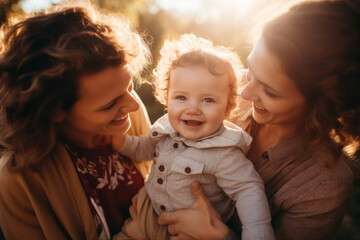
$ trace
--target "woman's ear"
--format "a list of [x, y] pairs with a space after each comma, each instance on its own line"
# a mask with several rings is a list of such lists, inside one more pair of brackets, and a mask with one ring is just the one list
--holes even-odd
[[63, 122], [66, 116], [66, 113], [65, 112], [61, 110], [62, 111], [60, 111], [57, 113], [56, 114], [54, 120], [55, 123], [59, 123]]

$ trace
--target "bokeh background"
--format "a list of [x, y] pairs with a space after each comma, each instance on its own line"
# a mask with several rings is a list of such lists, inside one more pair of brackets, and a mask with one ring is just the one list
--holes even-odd
[[[123, 14], [129, 18], [134, 27], [144, 34], [150, 45], [153, 61], [144, 71], [143, 78], [151, 83], [152, 77], [152, 71], [158, 61], [160, 49], [165, 39], [177, 39], [182, 33], [193, 33], [198, 36], [211, 40], [217, 45], [221, 45], [231, 48], [238, 53], [246, 68], [246, 56], [249, 54], [262, 23], [268, 19], [284, 11], [291, 5], [301, 0], [89, 0], [96, 6]], [[348, 209], [335, 240], [360, 240], [360, 180], [356, 180], [354, 186]], [[0, 25], [6, 22], [9, 17], [13, 16], [38, 12], [54, 4], [61, 2], [63, 0], [0, 0]], [[152, 122], [164, 113], [164, 109], [153, 97], [151, 84], [136, 84], [136, 89], [145, 104]], [[356, 6], [360, 7], [360, 0], [351, 0]], [[354, 156], [354, 161], [359, 162], [359, 153]]]

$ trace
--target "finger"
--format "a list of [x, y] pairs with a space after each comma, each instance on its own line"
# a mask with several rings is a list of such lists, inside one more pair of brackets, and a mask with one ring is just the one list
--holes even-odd
[[176, 225], [175, 224], [171, 224], [167, 226], [167, 230], [170, 235], [177, 235], [179, 232], [176, 231]]
[[158, 224], [162, 225], [171, 224], [175, 223], [179, 217], [180, 213], [181, 215], [182, 210], [178, 210], [175, 212], [166, 212], [161, 214], [158, 219]]
[[207, 200], [206, 196], [205, 196], [201, 187], [198, 181], [195, 181], [190, 185], [192, 193], [197, 200], [202, 200], [206, 199]]
[[214, 215], [218, 215], [220, 214], [216, 211], [214, 209], [212, 205], [209, 200], [204, 193], [199, 183], [200, 182], [194, 181], [191, 185], [191, 190], [193, 195], [195, 196], [196, 200], [195, 204], [190, 208], [195, 209], [201, 209], [204, 211], [205, 211], [210, 214], [211, 213], [216, 214]]
[[170, 236], [170, 240], [195, 240], [195, 239], [185, 234], [181, 234], [181, 235]]

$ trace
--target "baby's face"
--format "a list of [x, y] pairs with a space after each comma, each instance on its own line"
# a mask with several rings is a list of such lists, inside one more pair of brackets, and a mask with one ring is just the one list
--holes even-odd
[[168, 115], [170, 123], [175, 130], [183, 137], [192, 140], [196, 140], [212, 134], [219, 128], [226, 115], [228, 99], [230, 92], [229, 81], [226, 74], [216, 76], [212, 74], [204, 67], [200, 65], [191, 65], [193, 66], [179, 67], [172, 70], [170, 76], [170, 80], [168, 94]]

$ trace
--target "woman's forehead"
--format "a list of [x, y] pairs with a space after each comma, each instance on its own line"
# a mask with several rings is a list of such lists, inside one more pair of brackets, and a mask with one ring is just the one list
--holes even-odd
[[259, 39], [256, 43], [252, 51], [248, 57], [248, 64], [249, 70], [253, 73], [255, 78], [266, 86], [270, 87], [279, 92], [285, 92], [285, 93], [291, 89], [296, 88], [295, 82], [286, 75], [281, 66], [280, 60], [271, 52], [268, 49], [263, 39]]
[[97, 73], [84, 76], [79, 79], [79, 97], [89, 97], [99, 95], [99, 94], [110, 93], [117, 90], [117, 88], [123, 88], [123, 87], [127, 88], [130, 83], [132, 79], [133, 75], [131, 68], [127, 65], [123, 66], [109, 67]]

